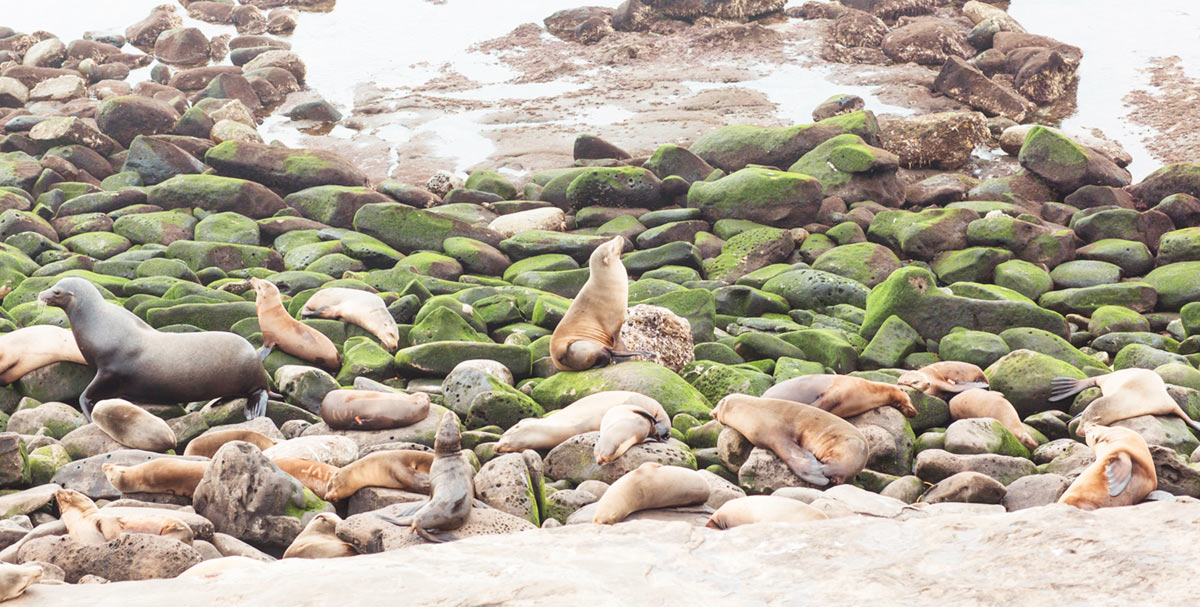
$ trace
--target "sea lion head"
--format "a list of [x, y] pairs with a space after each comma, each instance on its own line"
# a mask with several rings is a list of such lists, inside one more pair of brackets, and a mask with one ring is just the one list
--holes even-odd
[[904, 390], [897, 386], [890, 390], [889, 399], [886, 406], [891, 406], [899, 410], [905, 417], [912, 418], [917, 416], [918, 412], [912, 403], [910, 396]]
[[68, 310], [79, 301], [99, 294], [98, 289], [85, 279], [74, 277], [68, 277], [60, 280], [52, 287], [39, 293], [38, 301], [43, 304]]
[[526, 449], [534, 448], [527, 439], [536, 422], [542, 418], [526, 418], [518, 422], [512, 426], [502, 434], [495, 447], [495, 453], [515, 453], [524, 451]]
[[710, 411], [711, 418], [719, 422], [724, 423], [722, 417], [730, 406], [731, 399], [738, 395], [734, 394], [730, 394], [721, 399], [714, 408]]
[[58, 505], [60, 512], [67, 510], [80, 510], [84, 512], [95, 509], [95, 505], [88, 497], [72, 489], [60, 489], [55, 492], [55, 499]]
[[255, 292], [257, 297], [279, 297], [279, 291], [277, 287], [269, 281], [257, 278], [250, 278], [249, 283]]
[[114, 487], [119, 487], [119, 482], [127, 467], [105, 462], [101, 467], [104, 475]]
[[901, 375], [897, 381], [897, 385], [911, 388], [919, 392], [926, 393], [930, 386], [930, 380], [922, 371], [910, 371]]
[[592, 253], [589, 259], [589, 267], [607, 267], [615, 263], [619, 263], [621, 254], [624, 248], [624, 237], [617, 236], [596, 248]]
[[336, 514], [326, 512], [315, 515], [309, 523], [305, 530], [311, 530], [322, 533], [333, 534], [340, 519]]
[[447, 411], [443, 416], [435, 436], [435, 452], [440, 455], [451, 455], [461, 452], [461, 431], [458, 417], [453, 411]]

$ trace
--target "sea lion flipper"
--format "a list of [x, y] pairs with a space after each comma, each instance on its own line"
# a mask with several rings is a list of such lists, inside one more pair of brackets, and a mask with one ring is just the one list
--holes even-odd
[[407, 527], [411, 524], [409, 522], [386, 515], [380, 513], [376, 513], [376, 517], [384, 521], [397, 526], [403, 527]]
[[988, 389], [990, 385], [986, 382], [963, 382], [961, 383], [955, 383], [945, 388], [945, 392], [960, 393], [972, 389]]
[[266, 390], [260, 390], [248, 396], [244, 411], [244, 415], [247, 421], [265, 416], [267, 411], [268, 393]]
[[475, 499], [472, 505], [476, 508], [491, 508], [491, 506], [479, 499]]
[[405, 517], [412, 516], [429, 502], [429, 500], [422, 500], [414, 503], [410, 506], [399, 511], [398, 514]]
[[1109, 496], [1114, 497], [1120, 495], [1126, 488], [1129, 484], [1132, 478], [1132, 461], [1127, 453], [1121, 453], [1117, 454], [1105, 467], [1105, 471], [1108, 487]]
[[610, 350], [609, 352], [611, 359], [617, 362], [627, 362], [636, 356], [646, 357], [654, 356], [654, 352], [644, 351], [630, 351]]
[[432, 543], [445, 543], [458, 540], [459, 538], [449, 533], [440, 533], [435, 530], [426, 530], [418, 526], [414, 526], [414, 531], [425, 540]]
[[797, 476], [806, 482], [819, 486], [827, 486], [831, 481], [824, 475], [822, 462], [810, 451], [793, 443], [792, 448], [787, 448], [781, 453], [776, 453]]
[[1051, 388], [1051, 393], [1048, 400], [1052, 402], [1063, 400], [1095, 384], [1091, 379], [1080, 380], [1067, 377], [1057, 377], [1050, 380]]
[[275, 346], [268, 346], [264, 345], [257, 351], [260, 362], [264, 361], [269, 355]]

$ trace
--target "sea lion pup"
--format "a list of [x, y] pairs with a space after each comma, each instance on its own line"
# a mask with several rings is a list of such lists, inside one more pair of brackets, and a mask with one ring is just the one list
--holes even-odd
[[593, 518], [593, 523], [612, 524], [620, 522], [633, 513], [642, 510], [701, 504], [709, 499], [711, 491], [707, 481], [696, 470], [675, 466], [666, 466], [653, 462], [645, 462], [633, 471], [622, 476], [614, 482], [598, 501]]
[[323, 399], [321, 407], [321, 417], [330, 428], [341, 430], [376, 430], [397, 428], [413, 424], [427, 418], [431, 402], [428, 394], [421, 392], [410, 394], [399, 392], [383, 392], [364, 390], [339, 389], [328, 392]]
[[732, 394], [722, 399], [712, 411], [712, 418], [736, 430], [757, 447], [770, 449], [802, 480], [818, 486], [843, 483], [853, 478], [864, 468], [869, 456], [868, 444], [859, 430], [842, 418], [812, 406], [785, 400], [757, 397], [741, 394]]
[[1121, 427], [1106, 427], [1092, 424], [1087, 431], [1086, 440], [1095, 453], [1096, 461], [1084, 470], [1066, 490], [1057, 502], [1086, 510], [1137, 504], [1157, 488], [1156, 468], [1146, 442], [1137, 432]]
[[227, 570], [244, 570], [248, 568], [255, 568], [263, 566], [266, 562], [244, 556], [236, 555], [216, 558], [200, 562], [186, 570], [177, 577], [205, 577], [214, 575]]
[[165, 333], [155, 330], [131, 312], [120, 306], [105, 301], [96, 287], [83, 278], [67, 277], [39, 294], [39, 302], [65, 309], [75, 340], [84, 359], [98, 371], [79, 399], [81, 409], [89, 420], [92, 403], [107, 398], [124, 398], [137, 403], [176, 404], [226, 397], [247, 397], [245, 417], [251, 419], [265, 415], [270, 379], [250, 343], [234, 333], [211, 331], [192, 333]]
[[600, 434], [594, 449], [594, 457], [598, 464], [604, 465], [618, 458], [635, 445], [648, 440], [657, 441], [663, 440], [656, 429], [656, 421], [653, 415], [641, 408], [629, 405], [620, 405], [610, 409], [605, 413], [600, 425]]
[[68, 489], [59, 489], [55, 495], [60, 514], [60, 519], [66, 527], [69, 535], [78, 542], [86, 544], [99, 544], [115, 539], [123, 533], [143, 533], [169, 537], [190, 545], [194, 536], [191, 528], [180, 520], [152, 512], [144, 516], [106, 515], [97, 508], [92, 500], [81, 493]]
[[342, 519], [333, 513], [320, 513], [315, 516], [289, 546], [283, 554], [283, 558], [305, 558], [314, 559], [354, 556], [359, 553], [349, 544], [338, 537], [335, 533], [336, 526]]
[[322, 499], [326, 499], [326, 491], [333, 476], [338, 472], [339, 468], [330, 464], [299, 458], [278, 458], [271, 461], [282, 470], [298, 480], [307, 488], [313, 491], [316, 496]]
[[619, 236], [598, 247], [591, 254], [589, 261], [590, 276], [553, 332], [550, 344], [550, 354], [555, 367], [561, 371], [580, 371], [629, 359], [634, 356], [651, 354], [646, 352], [630, 352], [613, 350], [625, 317], [628, 301], [628, 275], [620, 259], [625, 239]]
[[337, 348], [329, 338], [319, 331], [291, 317], [283, 306], [278, 288], [272, 282], [252, 277], [249, 281], [256, 294], [256, 310], [262, 335], [263, 345], [258, 352], [260, 360], [264, 360], [276, 346], [286, 353], [329, 370], [340, 369], [340, 360]]
[[108, 463], [102, 464], [102, 471], [110, 483], [123, 494], [132, 493], [160, 493], [188, 497], [192, 497], [197, 486], [208, 468], [210, 462], [170, 458], [159, 458], [132, 466], [124, 466]]
[[0, 602], [19, 597], [32, 585], [38, 582], [43, 577], [43, 569], [35, 565], [19, 565], [4, 563], [0, 565]]
[[670, 436], [671, 420], [662, 406], [657, 400], [639, 393], [628, 391], [605, 391], [586, 396], [559, 410], [552, 412], [541, 418], [526, 418], [511, 427], [502, 435], [495, 448], [497, 453], [521, 452], [527, 449], [549, 450], [575, 435], [600, 430], [604, 415], [612, 408], [623, 405], [635, 406], [653, 415], [656, 435], [663, 440]]
[[[476, 499], [473, 480], [474, 470], [461, 449], [461, 432], [457, 415], [447, 410], [441, 421], [435, 439], [435, 457], [430, 468], [430, 499], [416, 504], [400, 513], [405, 517], [411, 515], [411, 530], [430, 542], [440, 543], [458, 539], [447, 532], [460, 528], [466, 521], [473, 506], [487, 507]], [[377, 513], [382, 520], [402, 526], [410, 523]]]
[[953, 395], [969, 389], [984, 389], [990, 386], [983, 370], [974, 364], [958, 361], [941, 361], [923, 367], [918, 370], [904, 373], [897, 380], [898, 385], [911, 388], [928, 395], [946, 399]]
[[87, 364], [75, 341], [72, 331], [48, 324], [22, 328], [0, 336], [0, 385], [11, 384], [32, 371], [57, 362], [73, 362], [79, 364]]
[[251, 443], [263, 451], [275, 445], [277, 441], [256, 431], [244, 429], [219, 429], [206, 432], [188, 442], [183, 455], [207, 457], [211, 459], [219, 448], [228, 442], [241, 441]]
[[339, 469], [333, 474], [324, 493], [323, 499], [333, 502], [348, 498], [362, 488], [370, 486], [400, 489], [425, 493], [430, 493], [432, 468], [436, 460], [435, 454], [412, 450], [390, 450], [374, 452]]
[[999, 421], [1025, 446], [1031, 450], [1037, 447], [1038, 443], [1024, 426], [1018, 414], [1012, 404], [999, 392], [980, 389], [969, 389], [955, 396], [949, 401], [950, 414], [953, 419], [981, 418], [991, 418]]
[[808, 404], [843, 418], [848, 418], [882, 406], [893, 406], [908, 418], [916, 417], [918, 413], [906, 392], [898, 386], [845, 375], [818, 374], [795, 377], [776, 384], [763, 393], [763, 398], [773, 398]]
[[767, 495], [755, 495], [735, 499], [725, 502], [710, 518], [705, 527], [717, 529], [727, 529], [741, 525], [765, 522], [803, 522], [827, 519], [827, 514], [801, 501], [783, 497]]
[[124, 399], [115, 398], [102, 400], [95, 404], [92, 414], [92, 421], [107, 435], [115, 441], [126, 447], [161, 453], [176, 447], [176, 437], [173, 431], [165, 421]]
[[300, 314], [302, 318], [314, 317], [340, 320], [359, 326], [376, 336], [387, 350], [394, 352], [398, 348], [399, 338], [398, 327], [382, 298], [376, 294], [357, 289], [332, 287], [320, 290], [311, 296], [302, 308]]
[[1121, 420], [1144, 415], [1176, 415], [1195, 430], [1200, 431], [1200, 424], [1188, 417], [1166, 390], [1166, 384], [1158, 374], [1151, 370], [1138, 368], [1131, 368], [1080, 380], [1061, 377], [1051, 379], [1052, 394], [1049, 400], [1056, 401], [1065, 399], [1087, 388], [1100, 387], [1102, 396], [1091, 402], [1078, 417], [1080, 431], [1086, 434], [1088, 425], [1106, 426]]

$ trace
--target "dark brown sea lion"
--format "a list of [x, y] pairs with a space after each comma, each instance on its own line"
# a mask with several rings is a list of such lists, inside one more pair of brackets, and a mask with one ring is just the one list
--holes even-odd
[[808, 404], [843, 418], [848, 418], [882, 406], [892, 406], [908, 417], [916, 417], [918, 413], [906, 392], [898, 386], [847, 375], [818, 374], [801, 376], [782, 381], [763, 392], [763, 398], [775, 398]]
[[1153, 458], [1145, 441], [1137, 432], [1123, 427], [1108, 427], [1093, 425], [1088, 428], [1086, 437], [1088, 445], [1095, 451], [1096, 461], [1083, 471], [1059, 498], [1058, 502], [1087, 510], [1105, 507], [1126, 506], [1139, 503], [1151, 492], [1157, 488], [1157, 478]]
[[580, 371], [641, 355], [649, 355], [645, 352], [623, 352], [614, 349], [628, 307], [628, 275], [620, 258], [625, 239], [619, 236], [594, 249], [589, 260], [590, 274], [588, 280], [573, 301], [552, 334], [550, 345], [551, 358], [557, 369], [564, 371]]
[[340, 430], [377, 430], [397, 428], [413, 424], [427, 418], [431, 402], [428, 394], [421, 392], [410, 394], [399, 392], [385, 392], [341, 389], [328, 392], [321, 403], [321, 416], [329, 427]]

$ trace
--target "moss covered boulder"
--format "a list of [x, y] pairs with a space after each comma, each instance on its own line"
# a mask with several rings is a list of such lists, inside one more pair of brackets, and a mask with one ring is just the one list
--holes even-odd
[[907, 356], [914, 352], [924, 344], [922, 338], [914, 329], [897, 316], [890, 316], [882, 325], [862, 352], [858, 362], [859, 368], [866, 370], [899, 367]]
[[1037, 301], [1042, 307], [1064, 313], [1089, 314], [1098, 308], [1111, 305], [1122, 306], [1138, 312], [1149, 312], [1155, 309], [1159, 296], [1155, 288], [1146, 282], [1122, 282], [1124, 283], [1108, 284], [1046, 292]]
[[739, 171], [749, 164], [782, 167], [789, 166], [818, 145], [830, 138], [845, 133], [854, 133], [873, 145], [878, 142], [879, 125], [872, 112], [862, 110], [829, 118], [813, 124], [799, 125], [789, 127], [767, 128], [745, 125], [727, 126], [705, 134], [690, 146], [690, 150], [709, 164], [727, 172]]
[[1096, 152], [1087, 150], [1064, 135], [1053, 129], [1037, 125], [1029, 130], [1018, 155], [1021, 166], [1035, 174], [1060, 191], [1072, 192], [1086, 185], [1122, 187], [1130, 184], [1129, 173], [1118, 167], [1106, 157]]
[[735, 235], [723, 243], [719, 256], [703, 260], [703, 269], [706, 278], [731, 283], [745, 275], [767, 266], [785, 261], [795, 248], [795, 242], [789, 231], [776, 228], [761, 227], [744, 231]]
[[1200, 301], [1200, 282], [1195, 279], [1200, 271], [1200, 261], [1174, 263], [1162, 266], [1148, 273], [1144, 278], [1144, 282], [1154, 288], [1157, 295], [1157, 310], [1172, 311], [1178, 310], [1188, 303]]
[[637, 167], [599, 167], [586, 170], [575, 178], [566, 189], [565, 210], [572, 210], [592, 206], [627, 208], [658, 208], [666, 202], [661, 194], [661, 182], [655, 174], [643, 168]]
[[1022, 418], [1051, 409], [1060, 409], [1068, 403], [1050, 403], [1049, 398], [1051, 390], [1050, 380], [1056, 377], [1068, 377], [1074, 379], [1083, 379], [1086, 375], [1075, 367], [1056, 358], [1030, 350], [1018, 349], [1003, 357], [984, 370], [991, 389], [1003, 393]]
[[152, 326], [158, 328], [182, 324], [191, 325], [207, 331], [230, 331], [233, 324], [243, 319], [256, 316], [255, 304], [251, 302], [239, 303], [207, 303], [185, 304], [155, 308], [147, 311], [147, 322]]
[[395, 356], [395, 363], [397, 371], [406, 376], [446, 376], [457, 365], [466, 360], [485, 359], [497, 361], [507, 367], [516, 378], [529, 377], [531, 368], [530, 349], [524, 346], [506, 345], [490, 343], [468, 342], [435, 342], [403, 348]]
[[1192, 163], [1177, 163], [1167, 165], [1155, 171], [1138, 183], [1129, 188], [1129, 192], [1147, 208], [1157, 204], [1169, 195], [1180, 193], [1186, 194], [1196, 197], [1200, 197], [1200, 164]]
[[287, 207], [282, 198], [267, 187], [253, 181], [215, 175], [178, 175], [147, 189], [147, 203], [167, 209], [188, 208], [199, 208], [212, 212], [232, 211], [256, 219], [268, 217]]
[[944, 252], [937, 257], [930, 266], [942, 283], [971, 282], [984, 282], [993, 275], [996, 266], [1012, 258], [1012, 253], [1004, 249], [992, 247], [971, 247], [964, 249]]
[[948, 427], [944, 436], [944, 449], [954, 454], [982, 454], [987, 453], [1025, 458], [1031, 458], [1031, 452], [998, 420], [987, 418], [958, 419]]
[[291, 193], [283, 199], [288, 206], [297, 210], [305, 217], [334, 227], [351, 228], [356, 213], [362, 206], [373, 203], [392, 202], [391, 198], [382, 193], [363, 187], [331, 185], [313, 187]]
[[468, 177], [464, 185], [465, 188], [494, 194], [505, 200], [511, 200], [517, 197], [516, 187], [506, 178], [494, 171], [481, 169], [473, 171]]
[[227, 141], [210, 148], [205, 155], [205, 162], [217, 170], [218, 174], [247, 179], [287, 192], [294, 192], [321, 185], [366, 186], [369, 181], [365, 174], [342, 156], [328, 151], [311, 149], [292, 149], [242, 141]]
[[888, 248], [875, 243], [859, 242], [835, 247], [821, 254], [813, 263], [813, 269], [828, 272], [849, 278], [863, 284], [868, 287], [873, 287], [883, 281], [892, 272], [901, 267], [900, 259]]
[[[499, 242], [497, 247], [512, 259], [518, 259], [555, 253], [568, 255], [581, 264], [585, 264], [593, 251], [606, 242], [610, 241], [613, 237], [574, 233], [574, 234], [545, 230], [527, 230]], [[686, 246], [688, 243], [673, 243]]]
[[356, 336], [346, 339], [343, 346], [342, 365], [337, 377], [338, 382], [349, 384], [353, 382], [356, 377], [363, 377], [378, 380], [387, 379], [395, 375], [394, 357], [376, 341], [374, 337], [360, 336]]
[[473, 226], [463, 221], [406, 206], [398, 203], [374, 203], [363, 205], [354, 215], [353, 226], [356, 231], [374, 237], [401, 252], [408, 253], [418, 250], [442, 250], [442, 243], [446, 238], [461, 237], [474, 239], [497, 247], [503, 238], [497, 233], [487, 229]]
[[62, 245], [75, 253], [99, 260], [108, 259], [129, 249], [132, 245], [131, 241], [126, 237], [110, 232], [91, 232], [73, 236], [62, 241]]
[[226, 272], [239, 269], [256, 268], [264, 268], [274, 271], [284, 271], [284, 259], [274, 250], [266, 247], [180, 240], [173, 242], [167, 247], [166, 254], [169, 258], [178, 259], [185, 262], [193, 272], [212, 267], [218, 268]]
[[614, 390], [626, 390], [644, 394], [659, 401], [670, 416], [682, 413], [687, 413], [701, 420], [709, 419], [711, 407], [704, 395], [677, 374], [658, 364], [649, 362], [629, 362], [578, 372], [559, 372], [543, 381], [533, 388], [531, 396], [547, 410], [560, 409], [585, 396], [599, 392]]
[[194, 227], [195, 240], [213, 242], [247, 245], [260, 245], [260, 229], [258, 224], [253, 220], [241, 214], [232, 212], [223, 212], [209, 215], [198, 222]]
[[1014, 351], [1023, 349], [1034, 351], [1055, 358], [1091, 375], [1108, 370], [1103, 363], [1079, 350], [1060, 336], [1050, 332], [1038, 329], [1025, 327], [1008, 329], [1000, 333], [1000, 337], [1010, 349]]
[[1113, 369], [1118, 370], [1130, 368], [1155, 369], [1164, 365], [1175, 363], [1180, 364], [1189, 364], [1186, 357], [1139, 343], [1131, 343], [1121, 348], [1113, 358]]
[[680, 372], [680, 376], [703, 394], [709, 403], [714, 405], [729, 394], [747, 394], [760, 397], [773, 383], [772, 376], [710, 361], [697, 361], [688, 364]]
[[938, 345], [938, 354], [941, 359], [967, 362], [983, 368], [990, 366], [994, 362], [1010, 352], [1011, 348], [1000, 336], [990, 333], [975, 331], [964, 330], [952, 332], [941, 339]]
[[1098, 240], [1078, 249], [1077, 254], [1080, 259], [1103, 261], [1119, 266], [1124, 276], [1140, 276], [1154, 267], [1156, 259], [1144, 242], [1114, 238]]
[[847, 304], [857, 307], [863, 307], [867, 304], [869, 290], [866, 286], [854, 280], [827, 272], [809, 269], [798, 269], [779, 274], [766, 281], [762, 287], [763, 291], [784, 297], [794, 309], [812, 309], [842, 304]]
[[929, 209], [916, 213], [905, 211], [883, 211], [876, 214], [872, 219], [868, 229], [868, 237], [873, 241], [882, 243], [895, 250], [915, 259], [930, 261], [943, 251], [967, 248], [966, 229], [969, 223], [979, 218], [979, 213], [965, 208], [944, 209]]
[[861, 138], [852, 134], [843, 134], [831, 138], [812, 149], [789, 167], [788, 171], [813, 176], [821, 182], [826, 196], [837, 196], [848, 202], [868, 200], [887, 206], [899, 206], [905, 200], [905, 191], [896, 175], [899, 159], [895, 154], [868, 144]]
[[811, 176], [756, 167], [748, 167], [714, 181], [693, 183], [687, 193], [687, 207], [700, 209], [704, 218], [711, 222], [729, 218], [749, 220], [763, 224], [788, 228], [806, 224], [815, 220], [822, 198], [823, 189], [820, 181]]

